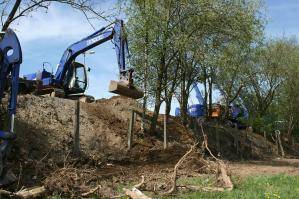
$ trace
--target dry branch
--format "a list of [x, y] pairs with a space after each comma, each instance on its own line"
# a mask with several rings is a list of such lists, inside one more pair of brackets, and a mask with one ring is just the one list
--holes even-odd
[[13, 22], [22, 17], [30, 16], [31, 13], [43, 9], [48, 10], [52, 2], [53, 3], [59, 3], [63, 4], [68, 5], [73, 8], [82, 12], [85, 17], [90, 25], [94, 28], [90, 21], [92, 19], [103, 19], [110, 22], [104, 15], [102, 11], [99, 11], [93, 1], [89, 0], [82, 0], [84, 1], [78, 0], [27, 0], [29, 1], [21, 0], [14, 1], [7, 1], [2, 3], [4, 3], [0, 18], [2, 23], [2, 31], [6, 31], [10, 26]]
[[133, 199], [151, 199], [151, 198], [142, 193], [140, 190], [134, 187], [130, 190], [125, 188], [122, 189], [124, 190], [126, 195]]
[[223, 185], [224, 188], [230, 191], [233, 189], [233, 184], [230, 178], [227, 174], [226, 165], [221, 161], [218, 162], [219, 166], [219, 174], [220, 174], [218, 178], [218, 182], [219, 180]]
[[42, 187], [37, 187], [29, 189], [24, 189], [19, 191], [14, 194], [15, 196], [26, 199], [27, 198], [34, 198], [40, 196], [46, 192], [46, 190], [44, 186], [40, 186]]
[[225, 163], [221, 160], [215, 157], [211, 151], [208, 146], [208, 140], [207, 136], [204, 132], [202, 124], [200, 124], [202, 133], [204, 139], [203, 144], [208, 152], [209, 152], [212, 157], [217, 161], [218, 165], [218, 181], [222, 184], [225, 189], [229, 190], [229, 191], [233, 189], [233, 184], [230, 178], [227, 174], [227, 171]]
[[81, 194], [82, 197], [86, 197], [94, 193], [101, 188], [101, 185], [99, 185], [89, 191]]
[[12, 192], [6, 190], [2, 190], [1, 188], [0, 193], [0, 199], [2, 195], [12, 197], [16, 195]]
[[144, 186], [145, 179], [143, 175], [140, 177], [142, 178], [140, 183], [133, 186], [133, 187], [139, 189], [143, 184]]
[[2, 195], [11, 197], [16, 198], [21, 198], [25, 199], [30, 198], [34, 198], [38, 197], [42, 195], [46, 192], [46, 190], [44, 186], [40, 186], [42, 187], [36, 187], [29, 189], [22, 189], [19, 191], [14, 193], [6, 190], [0, 190], [0, 199]]
[[175, 190], [176, 192], [176, 185], [177, 177], [177, 173], [178, 169], [189, 154], [195, 149], [198, 144], [198, 142], [196, 143], [191, 147], [189, 151], [186, 152], [176, 164], [174, 168], [173, 174], [172, 177], [172, 186], [169, 191], [163, 194], [170, 194], [174, 192]]

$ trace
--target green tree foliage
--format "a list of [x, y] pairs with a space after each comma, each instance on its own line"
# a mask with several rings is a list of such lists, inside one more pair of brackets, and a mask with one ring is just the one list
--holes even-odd
[[[179, 1], [169, 0], [165, 1], [149, 0], [132, 1], [128, 9], [128, 13], [129, 19], [128, 24], [129, 38], [131, 46], [132, 62], [135, 68], [139, 83], [146, 91], [146, 97], [143, 104], [148, 100], [154, 104], [154, 113], [151, 127], [151, 131], [155, 130], [158, 115], [160, 108], [162, 102], [166, 102], [166, 114], [168, 115], [170, 111], [170, 105], [175, 93], [181, 105], [182, 120], [185, 124], [187, 121], [187, 105], [192, 83], [200, 81], [205, 84], [205, 104], [212, 104], [212, 93], [218, 72], [217, 60], [231, 43], [235, 43], [241, 46], [249, 45], [260, 32], [262, 24], [257, 12], [260, 5], [258, 1], [242, 1], [234, 0], [226, 1], [212, 0], [208, 1], [204, 0], [191, 0]], [[210, 103], [206, 102], [208, 98]], [[232, 54], [229, 56], [236, 56]]]
[[[131, 56], [131, 64], [136, 68], [137, 82], [147, 92], [143, 102], [144, 111], [149, 104], [155, 106], [150, 130], [154, 133], [162, 102], [166, 102], [166, 121], [170, 112], [172, 99], [176, 97], [180, 104], [182, 122], [187, 125], [188, 121], [187, 108], [189, 95], [192, 88], [192, 83], [197, 82], [204, 84], [204, 95], [206, 110], [211, 110], [213, 94], [215, 88], [219, 89], [223, 96], [226, 108], [224, 116], [228, 117], [228, 108], [230, 104], [241, 98], [250, 112], [250, 118], [248, 122], [258, 132], [273, 132], [279, 124], [283, 124], [283, 132], [289, 140], [299, 130], [299, 108], [299, 68], [299, 50], [297, 41], [292, 38], [266, 39], [263, 30], [264, 23], [263, 15], [260, 11], [262, 6], [261, 1], [255, 0], [242, 1], [236, 0], [223, 1], [215, 0], [187, 0], [181, 1], [167, 0], [163, 1], [153, 0], [132, 0], [129, 5], [127, 11], [129, 20], [128, 27]], [[207, 116], [211, 113], [207, 112]]]
[[298, 127], [298, 86], [298, 45], [296, 40], [292, 39], [282, 38], [283, 39], [270, 40], [255, 48], [255, 55], [252, 62], [247, 67], [246, 76], [248, 76], [248, 81], [246, 85], [246, 91], [244, 95], [251, 113], [252, 123], [258, 132], [271, 132], [278, 128], [278, 124], [283, 124], [285, 133], [287, 133], [289, 138], [296, 125]]

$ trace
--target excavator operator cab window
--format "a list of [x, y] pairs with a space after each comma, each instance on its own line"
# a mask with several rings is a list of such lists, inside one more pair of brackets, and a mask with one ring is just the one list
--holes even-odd
[[83, 67], [77, 67], [76, 70], [75, 74], [76, 73], [75, 79], [76, 77], [75, 83], [75, 87], [80, 89], [84, 89], [85, 87], [86, 82], [85, 79], [85, 75], [84, 71], [85, 72]]
[[85, 66], [82, 64], [77, 62], [73, 62], [73, 71], [71, 79], [70, 77], [69, 87], [68, 89], [70, 94], [75, 94], [84, 93], [87, 87], [87, 74]]

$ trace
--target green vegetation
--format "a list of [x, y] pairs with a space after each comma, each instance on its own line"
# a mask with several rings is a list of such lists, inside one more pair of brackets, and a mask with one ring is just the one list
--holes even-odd
[[171, 102], [176, 98], [180, 105], [182, 122], [185, 126], [188, 122], [187, 109], [189, 96], [194, 82], [203, 84], [203, 93], [206, 116], [210, 117], [215, 89], [221, 92], [224, 110], [222, 115], [225, 120], [229, 115], [228, 106], [234, 103], [243, 104], [248, 108], [250, 118], [246, 122], [254, 128], [255, 132], [271, 134], [278, 128], [289, 143], [299, 129], [298, 101], [299, 97], [299, 81], [298, 77], [299, 71], [299, 45], [295, 38], [268, 38], [265, 34], [264, 29], [266, 21], [262, 0], [256, 0], [243, 1], [235, 0], [222, 1], [214, 0], [195, 0], [177, 1], [169, 0], [165, 1], [151, 0], [140, 1], [136, 0], [126, 5], [128, 20], [127, 24], [131, 55], [131, 63], [136, 72], [136, 82], [145, 92], [143, 103], [144, 109], [151, 104], [154, 108], [154, 112], [150, 127], [151, 131], [155, 131], [158, 114], [161, 110], [161, 104], [166, 103], [165, 113], [166, 121], [171, 109]]
[[[234, 179], [235, 187], [232, 191], [218, 192], [197, 192], [180, 194], [174, 198], [179, 198], [183, 199], [192, 198], [197, 199], [201, 198], [210, 199], [208, 198], [214, 199], [218, 198], [225, 199], [258, 199], [256, 198], [271, 199], [286, 198], [290, 199], [294, 198], [298, 198], [299, 192], [299, 176], [290, 176], [283, 174], [279, 175], [269, 176], [258, 176], [248, 177], [241, 180]], [[195, 178], [195, 179], [191, 178], [187, 184], [199, 185], [198, 184], [202, 185], [201, 180]]]

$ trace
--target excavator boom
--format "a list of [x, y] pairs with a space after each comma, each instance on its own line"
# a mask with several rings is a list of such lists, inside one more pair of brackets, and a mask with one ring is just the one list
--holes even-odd
[[[85, 66], [75, 61], [78, 56], [97, 46], [102, 44], [107, 41], [112, 40], [115, 46], [116, 53], [119, 70], [119, 81], [111, 81], [108, 91], [118, 94], [137, 99], [143, 97], [143, 92], [135, 87], [133, 86], [132, 69], [127, 69], [126, 64], [126, 59], [128, 56], [128, 46], [126, 37], [124, 31], [124, 25], [122, 20], [116, 20], [115, 22], [103, 28], [75, 43], [69, 46], [65, 51], [58, 65], [55, 75], [50, 75], [52, 74], [44, 70], [40, 75], [33, 76], [40, 82], [37, 93], [41, 94], [45, 94], [48, 92], [52, 92], [53, 89], [63, 91], [63, 96], [67, 98], [84, 95], [84, 93], [87, 87], [87, 80], [88, 78]], [[78, 76], [77, 74], [84, 70], [84, 75]], [[26, 75], [29, 80], [31, 75]]]
[[[20, 44], [18, 39], [16, 35], [13, 30], [9, 29], [1, 36], [0, 47], [0, 102], [1, 104], [6, 92], [9, 94], [8, 106], [9, 126], [9, 130], [0, 130], [0, 138], [1, 142], [0, 147], [0, 186], [6, 185], [10, 183], [15, 180], [13, 176], [9, 174], [8, 170], [5, 165], [7, 156], [8, 155], [12, 140], [16, 139], [16, 135], [14, 131], [14, 122], [16, 111], [17, 102], [17, 98], [19, 83], [19, 75], [20, 65], [22, 62], [22, 53]], [[3, 125], [0, 126], [3, 127]]]

